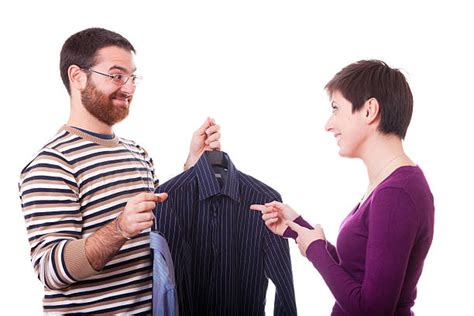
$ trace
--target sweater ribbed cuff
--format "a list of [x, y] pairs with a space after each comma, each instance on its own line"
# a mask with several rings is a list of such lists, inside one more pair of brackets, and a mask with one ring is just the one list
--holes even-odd
[[86, 256], [85, 249], [85, 245], [86, 239], [84, 238], [67, 242], [64, 249], [64, 260], [66, 268], [76, 281], [82, 280], [90, 276], [94, 275], [98, 273], [91, 265], [88, 260]]
[[[313, 227], [307, 222], [301, 217], [303, 216], [299, 216], [292, 222], [296, 223], [301, 226], [305, 227], [309, 229], [313, 229]], [[284, 231], [283, 236], [285, 238], [291, 238], [296, 239], [298, 236], [298, 234], [289, 227], [286, 227], [288, 228]]]

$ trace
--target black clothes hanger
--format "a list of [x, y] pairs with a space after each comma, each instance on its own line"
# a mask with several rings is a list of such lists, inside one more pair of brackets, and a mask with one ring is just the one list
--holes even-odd
[[205, 153], [207, 156], [209, 162], [214, 171], [216, 177], [222, 189], [227, 179], [228, 163], [228, 158], [226, 154], [224, 152], [220, 151], [206, 151]]
[[228, 163], [227, 158], [224, 153], [225, 152], [219, 151], [206, 151], [206, 153], [209, 163], [210, 161], [211, 166], [220, 166], [226, 168], [228, 167]]

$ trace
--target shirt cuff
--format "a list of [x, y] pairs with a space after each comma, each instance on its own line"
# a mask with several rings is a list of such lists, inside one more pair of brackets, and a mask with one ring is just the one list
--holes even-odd
[[[305, 227], [309, 229], [313, 229], [313, 227], [307, 222], [301, 217], [303, 216], [299, 216], [292, 222], [294, 222], [301, 226]], [[285, 238], [291, 238], [296, 239], [298, 236], [298, 234], [289, 227], [286, 227], [288, 228], [284, 231], [283, 236]]]
[[91, 265], [88, 260], [86, 256], [85, 249], [85, 245], [86, 239], [84, 238], [67, 242], [64, 249], [64, 262], [66, 268], [75, 280], [82, 280], [90, 276], [94, 275], [98, 273]]

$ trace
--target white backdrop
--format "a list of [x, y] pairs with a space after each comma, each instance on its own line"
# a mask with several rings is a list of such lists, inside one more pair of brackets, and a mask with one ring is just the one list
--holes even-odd
[[[69, 98], [59, 76], [59, 53], [65, 38], [86, 27], [99, 26], [119, 32], [130, 40], [137, 50], [136, 63], [144, 80], [137, 90], [129, 118], [114, 129], [118, 135], [135, 140], [151, 152], [162, 182], [181, 172], [192, 132], [210, 115], [222, 126], [222, 142], [237, 168], [269, 184], [281, 193], [284, 199], [313, 223], [322, 223], [329, 241], [335, 242], [340, 222], [361, 197], [367, 184], [364, 165], [359, 161], [340, 158], [334, 137], [324, 131], [323, 126], [331, 112], [323, 86], [342, 67], [357, 60], [373, 58], [382, 59], [392, 66], [403, 68], [411, 85], [415, 101], [414, 113], [405, 144], [408, 153], [423, 169], [435, 196], [436, 216], [435, 236], [419, 285], [419, 294], [414, 310], [417, 315], [465, 315], [471, 313], [473, 274], [471, 225], [474, 209], [470, 198], [474, 173], [471, 162], [473, 104], [471, 95], [474, 70], [472, 40], [474, 24], [468, 5], [460, 1], [428, 2], [425, 6], [408, 0], [386, 3], [379, 1], [220, 1], [159, 1], [152, 5], [129, 1], [105, 1], [55, 2], [17, 0], [13, 3], [0, 3], [2, 124], [1, 187], [2, 206], [0, 226], [2, 286], [0, 312], [6, 315], [41, 315], [42, 290], [29, 261], [29, 250], [18, 196], [17, 183], [21, 169], [68, 118]], [[328, 315], [334, 300], [318, 273], [291, 242], [294, 277], [298, 309], [301, 315]], [[268, 295], [267, 311], [271, 315], [273, 295]]]

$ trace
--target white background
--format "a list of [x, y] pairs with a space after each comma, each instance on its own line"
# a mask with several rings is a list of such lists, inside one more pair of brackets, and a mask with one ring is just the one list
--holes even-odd
[[[181, 172], [192, 132], [210, 115], [222, 126], [222, 142], [237, 168], [269, 184], [281, 193], [284, 200], [300, 212], [312, 223], [322, 223], [329, 241], [335, 242], [340, 222], [361, 197], [367, 184], [364, 166], [360, 161], [340, 158], [334, 137], [322, 129], [331, 112], [323, 86], [343, 66], [361, 59], [377, 58], [405, 70], [415, 99], [414, 113], [405, 144], [408, 153], [424, 170], [435, 198], [436, 212], [435, 237], [418, 287], [419, 293], [414, 310], [417, 315], [471, 315], [473, 274], [471, 225], [473, 208], [471, 198], [474, 172], [472, 167], [473, 123], [472, 80], [474, 51], [472, 47], [474, 23], [466, 1], [423, 2], [342, 1], [159, 1], [152, 5], [129, 1], [18, 1], [0, 4], [1, 104], [2, 165], [1, 190], [2, 203], [0, 227], [2, 287], [0, 313], [6, 315], [41, 315], [42, 290], [29, 261], [29, 248], [18, 196], [17, 183], [21, 169], [68, 118], [69, 98], [59, 76], [59, 52], [64, 41], [72, 34], [87, 27], [100, 26], [119, 32], [131, 41], [137, 50], [136, 63], [145, 80], [137, 90], [129, 118], [115, 127], [118, 135], [136, 140], [152, 154], [162, 182]], [[291, 243], [294, 276], [298, 309], [301, 315], [329, 315], [334, 300], [319, 274]], [[269, 295], [267, 312], [271, 311], [272, 296]]]

